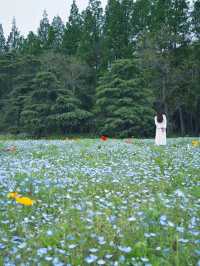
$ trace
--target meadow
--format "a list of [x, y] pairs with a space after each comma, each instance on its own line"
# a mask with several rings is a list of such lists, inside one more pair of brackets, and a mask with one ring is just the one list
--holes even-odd
[[[0, 140], [0, 265], [13, 266], [51, 265], [56, 266], [101, 265], [116, 266], [120, 265], [153, 266], [187, 266], [200, 265], [200, 145], [192, 145], [192, 138], [183, 138], [169, 139], [167, 147], [158, 147], [154, 146], [153, 140], [127, 140], [109, 139], [105, 141], [98, 139], [82, 139], [53, 140]], [[8, 196], [8, 192], [16, 192], [33, 200], [33, 205], [27, 206], [18, 202], [13, 198]], [[11, 146], [15, 146], [14, 150], [5, 150]]]

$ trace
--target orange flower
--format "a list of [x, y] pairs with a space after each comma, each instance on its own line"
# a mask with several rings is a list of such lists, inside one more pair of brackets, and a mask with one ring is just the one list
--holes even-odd
[[16, 202], [26, 206], [32, 206], [35, 202], [36, 201], [29, 199], [31, 198], [25, 197], [17, 197], [16, 200]]
[[7, 194], [7, 197], [10, 198], [15, 199], [21, 196], [16, 192], [11, 192]]

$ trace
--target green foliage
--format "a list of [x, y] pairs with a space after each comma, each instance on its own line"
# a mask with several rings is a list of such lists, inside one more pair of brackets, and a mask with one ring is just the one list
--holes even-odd
[[69, 20], [66, 24], [66, 27], [64, 33], [62, 47], [64, 52], [69, 55], [73, 55], [73, 56], [77, 54], [77, 52], [79, 45], [80, 42], [82, 29], [81, 24], [82, 23], [81, 16], [79, 13], [78, 7], [77, 6], [75, 0], [73, 0], [70, 13]]
[[53, 132], [61, 132], [63, 133], [70, 132], [77, 128], [80, 122], [84, 123], [83, 122], [88, 119], [91, 115], [89, 112], [82, 110], [78, 107], [80, 104], [79, 102], [70, 91], [65, 89], [60, 86], [60, 84], [53, 73], [49, 72], [39, 72], [36, 76], [33, 82], [30, 94], [26, 97], [24, 108], [21, 114], [20, 122], [24, 130], [29, 132], [35, 135], [40, 135], [49, 134]]
[[111, 68], [100, 80], [96, 95], [96, 110], [98, 117], [100, 131], [104, 134], [125, 137], [136, 136], [147, 136], [152, 131], [151, 122], [153, 114], [152, 106], [153, 100], [153, 96], [150, 90], [144, 86], [144, 81], [140, 71], [136, 65], [136, 61], [127, 59], [128, 60], [119, 60], [114, 63]]
[[[135, 0], [109, 0], [103, 13], [100, 0], [90, 0], [86, 9], [80, 13], [75, 0], [73, 0], [69, 18], [65, 26], [59, 16], [54, 17], [52, 23], [49, 22], [47, 12], [44, 11], [37, 33], [30, 32], [26, 37], [21, 36], [14, 18], [11, 31], [6, 42], [2, 27], [0, 23], [0, 110], [2, 114], [0, 118], [0, 130], [16, 133], [26, 130], [31, 131], [32, 124], [42, 128], [38, 132], [59, 134], [60, 129], [63, 133], [67, 124], [71, 131], [89, 133], [104, 128], [104, 118], [110, 119], [106, 123], [112, 126], [111, 134], [117, 128], [124, 132], [125, 128], [127, 132], [121, 134], [130, 135], [133, 130], [142, 135], [151, 135], [153, 123], [151, 106], [152, 102], [151, 94], [155, 96], [155, 101], [161, 103], [168, 119], [168, 133], [178, 135], [198, 135], [200, 130], [200, 123], [199, 119], [200, 111], [200, 71], [200, 21], [199, 17], [200, 1], [196, 0], [192, 4], [185, 0]], [[36, 81], [41, 73], [48, 73], [54, 76], [54, 93], [45, 76], [46, 83], [41, 91], [36, 89]], [[73, 110], [64, 110], [60, 113], [53, 113], [49, 105], [55, 106], [61, 102], [71, 108], [73, 103]], [[137, 113], [134, 109], [135, 103], [132, 99], [136, 99], [139, 92], [145, 101], [138, 101]], [[129, 69], [129, 62], [134, 58], [138, 58], [134, 61], [136, 77]], [[40, 106], [39, 111], [34, 109], [41, 98], [48, 106]], [[49, 114], [50, 118], [40, 120], [40, 111], [45, 113], [42, 116]], [[37, 119], [30, 125], [25, 123], [30, 117]], [[53, 104], [47, 96], [51, 92], [54, 98]], [[99, 116], [91, 120], [91, 113]], [[118, 98], [117, 102], [113, 105], [113, 99]], [[144, 122], [141, 118], [144, 109]], [[96, 104], [94, 98], [96, 89]], [[23, 119], [20, 118], [23, 111]], [[43, 123], [43, 127], [38, 125]], [[120, 69], [116, 70], [117, 65]]]
[[22, 42], [22, 36], [21, 38], [20, 33], [16, 25], [16, 21], [14, 17], [12, 23], [12, 28], [7, 40], [6, 47], [7, 51], [15, 51], [19, 50], [20, 46]]
[[0, 54], [4, 53], [5, 51], [5, 41], [6, 43], [3, 30], [2, 24], [0, 24]]
[[52, 24], [50, 28], [49, 27], [48, 38], [48, 48], [55, 50], [61, 50], [62, 43], [63, 39], [64, 31], [64, 25], [61, 18], [58, 16], [57, 16], [53, 18]]
[[103, 29], [103, 57], [104, 61], [103, 63], [106, 67], [110, 65], [114, 60], [124, 58], [130, 58], [132, 55], [133, 48], [130, 41], [131, 33], [131, 19], [132, 1], [128, 0], [119, 1], [117, 0], [109, 0], [106, 8], [105, 15], [105, 21]]
[[81, 38], [79, 47], [78, 51], [78, 55], [84, 60], [92, 67], [97, 70], [100, 68], [101, 54], [100, 46], [101, 42], [101, 37], [103, 18], [103, 10], [101, 6], [101, 2], [98, 0], [90, 0], [87, 8], [82, 14], [83, 22]]
[[43, 50], [44, 49], [48, 47], [48, 41], [50, 25], [47, 12], [45, 11], [47, 10], [44, 10], [42, 19], [41, 19], [39, 28], [38, 29], [38, 37], [40, 42], [40, 46]]

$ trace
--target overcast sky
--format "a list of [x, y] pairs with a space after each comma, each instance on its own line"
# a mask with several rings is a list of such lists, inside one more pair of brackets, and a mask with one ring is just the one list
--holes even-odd
[[[26, 35], [30, 30], [36, 31], [44, 9], [46, 9], [49, 16], [50, 22], [55, 15], [60, 15], [65, 23], [68, 18], [71, 6], [73, 0], [0, 0], [0, 22], [3, 26], [4, 32], [7, 36], [10, 31], [13, 17], [17, 18], [16, 19], [17, 25], [22, 35]], [[88, 0], [76, 0], [77, 5], [78, 5], [80, 10], [82, 10], [88, 5]], [[105, 7], [107, 0], [102, 0], [102, 6]]]

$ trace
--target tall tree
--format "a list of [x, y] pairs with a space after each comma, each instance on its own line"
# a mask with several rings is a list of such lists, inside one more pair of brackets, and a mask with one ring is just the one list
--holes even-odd
[[[4, 91], [2, 96], [3, 102], [3, 110], [2, 114], [3, 120], [5, 127], [14, 133], [18, 133], [20, 130], [20, 124], [19, 122], [20, 118], [20, 114], [23, 108], [23, 101], [27, 94], [31, 89], [31, 84], [32, 80], [39, 69], [40, 63], [37, 59], [31, 56], [24, 56], [18, 55], [14, 57], [7, 56], [8, 63], [4, 58], [4, 65], [7, 69], [7, 78], [9, 78], [9, 82], [7, 81], [6, 76], [1, 80], [4, 81]], [[8, 71], [11, 64], [12, 68], [10, 70], [10, 75]], [[3, 69], [1, 66], [1, 72]]]
[[200, 0], [196, 0], [194, 3], [192, 14], [192, 30], [197, 38], [200, 39]]
[[152, 17], [153, 19], [152, 12], [152, 6], [153, 2], [155, 5], [155, 1], [149, 0], [138, 0], [134, 2], [131, 16], [132, 34], [132, 39], [136, 41], [138, 37], [142, 35], [144, 33], [142, 32], [147, 32], [151, 29], [152, 25]]
[[140, 136], [146, 136], [152, 131], [152, 124], [153, 108], [152, 110], [153, 97], [152, 92], [145, 85], [141, 70], [138, 69], [137, 62], [134, 60], [126, 59], [116, 60], [109, 71], [107, 71], [101, 79], [97, 88], [96, 97], [96, 112], [98, 119], [99, 130], [104, 134], [121, 137]]
[[64, 29], [64, 25], [60, 16], [55, 16], [57, 17], [54, 17], [51, 25], [49, 29], [48, 38], [48, 47], [54, 49], [54, 50], [58, 50], [61, 49], [62, 41], [63, 41]]
[[14, 17], [12, 23], [12, 28], [7, 40], [6, 47], [8, 51], [12, 51], [17, 50], [20, 48], [21, 40], [20, 33], [16, 25], [16, 20]]
[[87, 9], [82, 14], [83, 19], [83, 23], [81, 39], [78, 52], [80, 57], [84, 59], [89, 65], [97, 70], [98, 70], [101, 64], [101, 50], [100, 48], [102, 31], [103, 19], [103, 10], [101, 6], [101, 2], [98, 0], [90, 0]]
[[109, 0], [106, 7], [105, 16], [105, 20], [103, 34], [103, 51], [104, 65], [109, 66], [114, 60], [124, 58], [128, 58], [132, 56], [131, 32], [131, 24], [132, 0], [121, 0], [123, 1], [115, 0]]
[[24, 129], [33, 134], [40, 136], [45, 134], [49, 134], [54, 132], [61, 133], [71, 132], [74, 130], [80, 130], [80, 123], [88, 119], [91, 115], [90, 113], [79, 108], [79, 102], [69, 90], [63, 89], [61, 85], [54, 74], [50, 72], [39, 72], [33, 81], [32, 89], [25, 101], [24, 109], [21, 114], [21, 118], [20, 121]]
[[77, 53], [77, 49], [78, 49], [81, 37], [81, 22], [82, 24], [81, 16], [79, 13], [79, 11], [75, 0], [73, 0], [70, 13], [69, 20], [66, 24], [65, 32], [64, 33], [63, 42], [62, 46], [64, 51], [69, 55], [76, 55]]
[[29, 32], [26, 39], [24, 40], [22, 48], [22, 53], [27, 54], [31, 54], [36, 55], [40, 53], [41, 51], [40, 43], [39, 39], [37, 35], [31, 31], [32, 32]]
[[47, 12], [45, 11], [47, 10], [44, 10], [42, 19], [41, 19], [39, 28], [38, 29], [38, 36], [40, 43], [41, 48], [46, 48], [48, 44], [48, 40], [49, 32], [50, 25]]
[[6, 41], [4, 35], [2, 24], [0, 24], [0, 54], [4, 53], [5, 51], [5, 43]]

